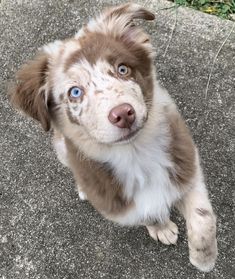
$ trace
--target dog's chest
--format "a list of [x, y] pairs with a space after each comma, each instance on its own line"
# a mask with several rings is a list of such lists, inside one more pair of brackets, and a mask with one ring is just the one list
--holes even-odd
[[156, 146], [153, 148], [143, 148], [128, 150], [119, 161], [113, 162], [114, 169], [118, 178], [122, 182], [124, 196], [128, 199], [134, 201], [134, 207], [125, 213], [125, 215], [115, 217], [115, 221], [121, 224], [127, 225], [131, 225], [148, 223], [154, 221], [164, 221], [169, 215], [169, 211], [171, 206], [180, 196], [178, 189], [172, 184], [169, 175], [169, 169], [172, 168], [172, 164], [166, 152]]

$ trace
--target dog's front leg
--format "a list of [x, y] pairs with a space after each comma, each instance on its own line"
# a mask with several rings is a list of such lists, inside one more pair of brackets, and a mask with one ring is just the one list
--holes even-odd
[[200, 270], [206, 272], [210, 271], [214, 266], [216, 260], [217, 254], [216, 226], [216, 218], [213, 212], [212, 207], [209, 200], [206, 188], [204, 182], [198, 182], [183, 198], [178, 207], [182, 213], [186, 220], [186, 224], [187, 228], [189, 249], [190, 261], [192, 264]]

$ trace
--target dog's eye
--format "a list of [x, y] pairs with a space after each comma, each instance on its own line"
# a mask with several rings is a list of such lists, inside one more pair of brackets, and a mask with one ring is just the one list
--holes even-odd
[[118, 67], [118, 74], [122, 76], [127, 76], [129, 74], [130, 70], [126, 65], [122, 64], [121, 63]]
[[78, 87], [73, 87], [69, 89], [68, 93], [70, 98], [75, 99], [77, 99], [81, 97], [83, 93], [82, 89]]

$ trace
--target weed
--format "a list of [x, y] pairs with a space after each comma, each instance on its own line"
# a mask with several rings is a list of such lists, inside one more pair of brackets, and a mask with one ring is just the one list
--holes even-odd
[[191, 7], [206, 13], [219, 16], [221, 18], [235, 20], [234, 18], [235, 12], [235, 0], [170, 0], [173, 2], [178, 5], [183, 6]]

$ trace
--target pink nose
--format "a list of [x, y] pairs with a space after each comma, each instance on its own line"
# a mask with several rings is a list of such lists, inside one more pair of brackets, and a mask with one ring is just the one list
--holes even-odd
[[115, 126], [119, 127], [120, 128], [130, 128], [134, 122], [135, 120], [135, 111], [133, 107], [130, 104], [124, 103], [113, 108], [110, 112], [108, 116], [109, 121]]

